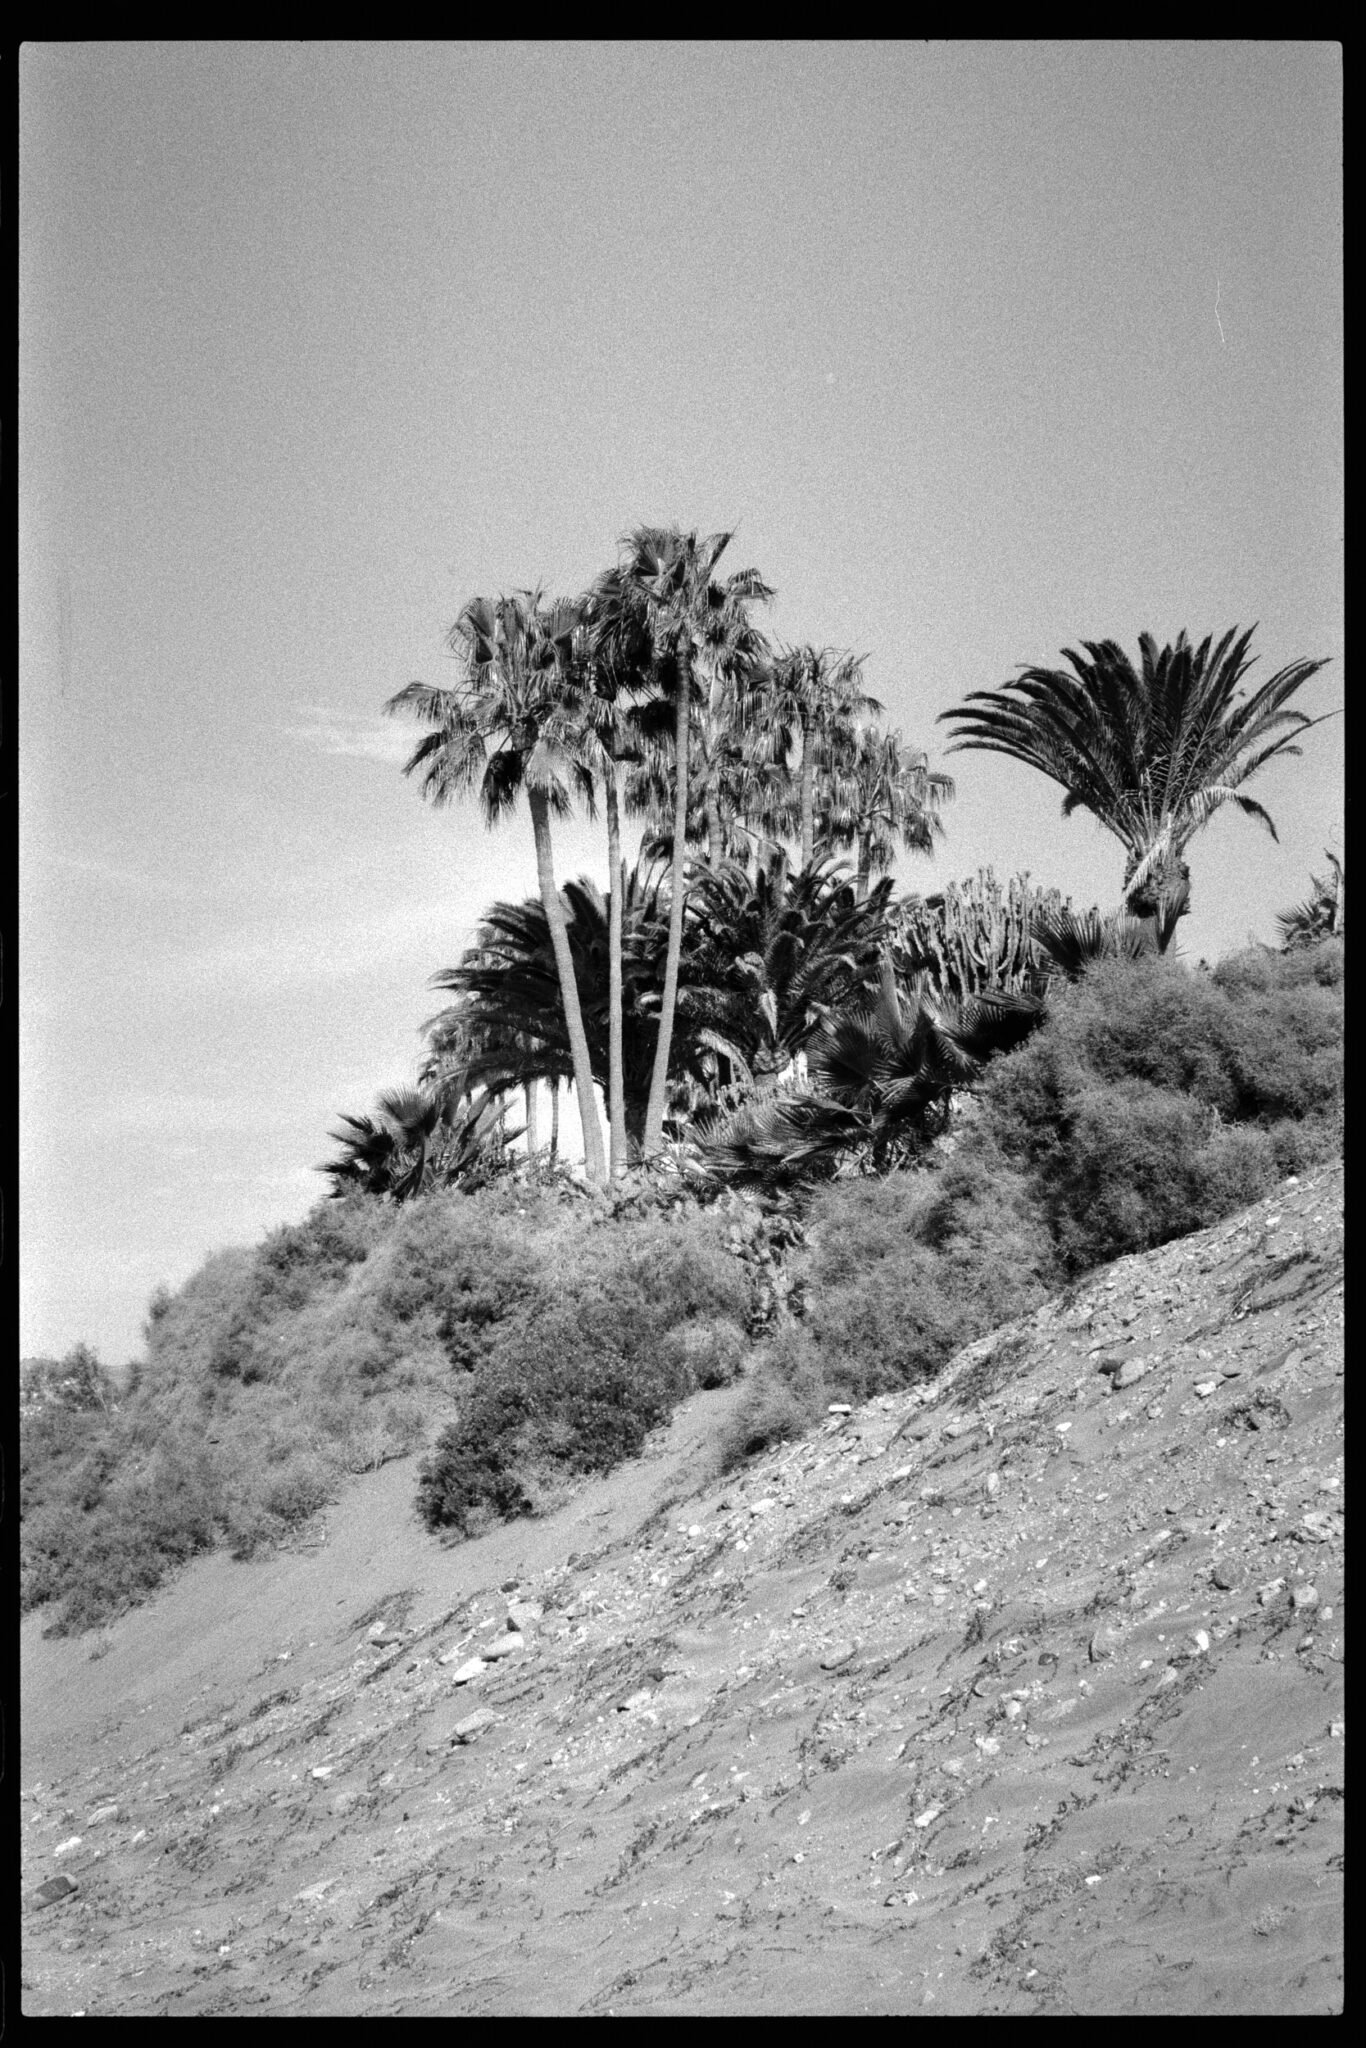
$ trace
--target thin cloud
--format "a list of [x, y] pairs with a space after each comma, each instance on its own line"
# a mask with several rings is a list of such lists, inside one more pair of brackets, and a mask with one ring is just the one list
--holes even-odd
[[371, 716], [340, 711], [334, 707], [300, 706], [299, 721], [284, 728], [285, 735], [317, 752], [328, 755], [371, 760], [390, 766], [401, 766], [412, 753], [415, 736], [412, 727], [380, 720]]

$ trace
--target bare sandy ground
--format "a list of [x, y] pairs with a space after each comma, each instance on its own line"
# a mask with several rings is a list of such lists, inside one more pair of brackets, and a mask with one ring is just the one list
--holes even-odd
[[[310, 1549], [248, 1565], [211, 1557], [100, 1639], [44, 1641], [35, 1617], [22, 1628], [23, 2007], [27, 2014], [1336, 2013], [1342, 2005], [1342, 1173], [1324, 1168], [1224, 1226], [1093, 1275], [1075, 1294], [967, 1349], [928, 1396], [880, 1401], [722, 1480], [710, 1445], [735, 1390], [690, 1401], [644, 1459], [588, 1486], [555, 1514], [446, 1549], [415, 1522], [412, 1460], [354, 1483]], [[502, 1637], [517, 1602], [521, 1642], [456, 1684], [475, 1654]]]

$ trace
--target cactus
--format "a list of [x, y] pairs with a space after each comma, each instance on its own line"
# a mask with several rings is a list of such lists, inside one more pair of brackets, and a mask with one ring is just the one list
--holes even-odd
[[1003, 891], [990, 866], [960, 884], [950, 883], [941, 895], [905, 899], [899, 907], [899, 930], [893, 944], [894, 963], [899, 980], [923, 973], [937, 993], [957, 999], [992, 989], [1020, 993], [1041, 993], [1048, 965], [1031, 935], [1031, 920], [1041, 909], [1063, 907], [1060, 891], [1036, 889], [1026, 874], [1014, 876]]

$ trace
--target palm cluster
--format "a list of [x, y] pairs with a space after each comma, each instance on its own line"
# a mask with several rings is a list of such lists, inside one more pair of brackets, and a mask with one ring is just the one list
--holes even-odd
[[[529, 918], [530, 907], [496, 906], [472, 955], [437, 979], [463, 1000], [475, 1050], [469, 1073], [494, 1079], [489, 1043], [504, 1085], [571, 1076], [579, 1101], [588, 1178], [599, 1185], [661, 1149], [672, 1084], [706, 1085], [693, 1070], [697, 1044], [709, 1045], [712, 1083], [750, 1071], [734, 1014], [755, 992], [724, 947], [732, 986], [705, 989], [694, 976], [729, 896], [753, 891], [758, 922], [789, 923], [789, 951], [807, 946], [801, 920], [839, 932], [901, 845], [930, 848], [952, 783], [930, 772], [924, 756], [871, 724], [881, 707], [862, 686], [862, 661], [828, 649], [773, 647], [754, 616], [773, 593], [756, 570], [721, 571], [732, 536], [643, 527], [624, 540], [618, 561], [572, 603], [535, 589], [467, 603], [447, 640], [460, 672], [450, 688], [413, 682], [387, 705], [428, 727], [406, 765], [436, 805], [471, 795], [494, 825], [525, 792], [537, 855], [541, 923], [554, 965], [555, 1015], [533, 1009], [530, 990], [547, 993], [544, 951], [529, 981], [525, 960], [510, 979], [497, 927]], [[577, 799], [592, 817], [600, 795], [606, 815], [609, 888], [593, 907], [585, 883], [571, 902], [555, 881], [551, 829]], [[652, 886], [647, 916], [642, 877], [629, 878], [622, 852], [623, 814], [644, 820], [647, 853], [667, 854], [671, 872]], [[607, 986], [586, 1015], [584, 971], [595, 940], [605, 939]], [[840, 847], [857, 851], [854, 887], [817, 870]], [[795, 835], [801, 844], [801, 883], [791, 888], [783, 839]], [[595, 1080], [606, 1088], [609, 1134], [605, 1148], [592, 1092]], [[760, 1061], [792, 1037], [787, 1016]], [[647, 1057], [650, 1081], [641, 1114], [639, 1076]], [[626, 907], [636, 897], [628, 946]], [[667, 923], [659, 958], [659, 913]]]
[[[537, 860], [538, 897], [490, 907], [464, 957], [433, 980], [452, 999], [427, 1025], [428, 1057], [412, 1099], [384, 1098], [376, 1118], [345, 1118], [332, 1180], [403, 1198], [434, 1178], [459, 1178], [508, 1139], [502, 1104], [524, 1090], [529, 1148], [537, 1149], [536, 1088], [571, 1083], [578, 1099], [588, 1180], [603, 1187], [690, 1128], [718, 1171], [763, 1179], [830, 1170], [851, 1156], [879, 1171], [914, 1152], [942, 1124], [952, 1093], [1038, 1020], [1051, 977], [1078, 975], [1093, 958], [1165, 950], [1190, 900], [1185, 852], [1194, 834], [1225, 804], [1275, 827], [1244, 784], [1317, 722], [1288, 701], [1324, 664], [1297, 660], [1245, 696], [1250, 631], [1161, 647], [1145, 633], [1136, 667], [1112, 640], [1063, 651], [1070, 669], [1027, 668], [999, 690], [973, 692], [950, 713], [955, 747], [996, 750], [1040, 771], [1064, 789], [1063, 814], [1088, 809], [1125, 847], [1122, 909], [1080, 914], [1020, 876], [1003, 892], [989, 872], [934, 896], [895, 899], [891, 873], [899, 853], [933, 851], [955, 783], [882, 719], [859, 656], [829, 645], [771, 643], [758, 620], [773, 591], [756, 570], [724, 566], [733, 535], [641, 526], [622, 541], [617, 561], [572, 601], [535, 588], [467, 602], [446, 640], [457, 670], [449, 686], [412, 682], [385, 706], [425, 727], [405, 767], [434, 805], [470, 798], [493, 826], [526, 796]], [[552, 830], [578, 804], [594, 818], [601, 802], [606, 824], [607, 885], [556, 880]], [[1287, 939], [1342, 917], [1338, 895], [1297, 911]], [[622, 849], [627, 818], [643, 827], [642, 857], [631, 868]], [[593, 1090], [608, 1104], [605, 1144]]]

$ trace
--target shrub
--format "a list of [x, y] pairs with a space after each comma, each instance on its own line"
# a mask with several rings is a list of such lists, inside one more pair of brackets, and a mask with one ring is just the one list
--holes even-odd
[[649, 1431], [666, 1418], [676, 1401], [699, 1384], [716, 1385], [735, 1375], [745, 1348], [739, 1322], [749, 1308], [745, 1276], [720, 1245], [714, 1218], [618, 1223], [604, 1229], [579, 1216], [544, 1231], [541, 1272], [487, 1335], [485, 1352], [456, 1422], [447, 1427], [420, 1473], [419, 1510], [428, 1527], [451, 1525], [465, 1532], [486, 1518], [531, 1512], [534, 1484], [558, 1476], [608, 1469], [638, 1451]]
[[1281, 1175], [1331, 1151], [1340, 1115], [1343, 1008], [1339, 986], [1311, 972], [1311, 956], [1274, 957], [1251, 952], [1223, 965], [1211, 976], [1193, 976], [1171, 961], [1099, 963], [1077, 987], [1061, 991], [1043, 1028], [1029, 1044], [995, 1065], [982, 1090], [985, 1128], [1007, 1158], [1030, 1173], [1069, 1274], [1202, 1227], [1257, 1198]]
[[933, 1375], [960, 1346], [1042, 1300], [1058, 1277], [1046, 1220], [1023, 1173], [1007, 1164], [988, 1140], [974, 1137], [940, 1168], [875, 1182], [843, 1183], [823, 1192], [812, 1205], [809, 1230], [815, 1249], [808, 1327], [821, 1352], [824, 1384], [833, 1398], [859, 1401]]

